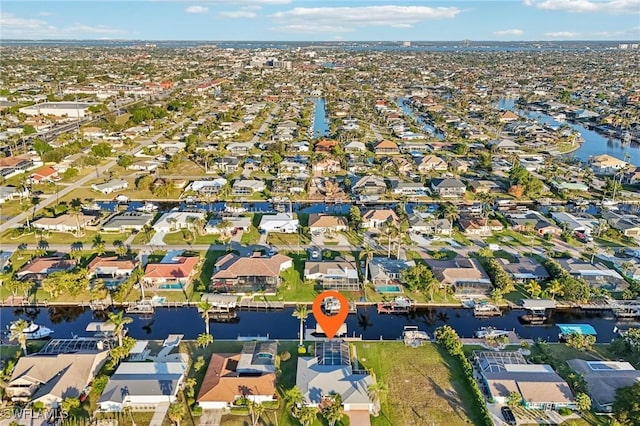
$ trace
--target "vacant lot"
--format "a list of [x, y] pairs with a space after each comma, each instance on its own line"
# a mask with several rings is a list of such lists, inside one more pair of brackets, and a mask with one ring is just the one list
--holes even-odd
[[386, 401], [383, 399], [381, 415], [373, 419], [373, 425], [451, 425], [480, 424], [480, 414], [475, 405], [475, 401], [457, 361], [446, 354], [433, 344], [428, 344], [418, 348], [410, 348], [399, 342], [371, 343], [356, 343], [358, 357], [363, 366], [374, 371], [377, 377], [386, 383], [389, 389]]

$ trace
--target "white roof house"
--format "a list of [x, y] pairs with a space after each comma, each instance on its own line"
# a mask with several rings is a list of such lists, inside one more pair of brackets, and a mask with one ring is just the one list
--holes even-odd
[[95, 184], [91, 185], [91, 188], [96, 191], [100, 192], [104, 194], [109, 194], [116, 191], [122, 190], [128, 188], [128, 182], [124, 180], [114, 179], [107, 182], [100, 184]]
[[87, 109], [93, 104], [82, 102], [45, 102], [21, 108], [19, 111], [29, 116], [43, 115], [48, 116], [48, 115], [53, 116], [75, 118], [81, 118], [85, 117]]
[[274, 215], [266, 215], [262, 216], [261, 221], [259, 225], [259, 229], [266, 232], [296, 233], [298, 231], [299, 223], [298, 219], [294, 219], [290, 213], [279, 213]]
[[98, 402], [101, 410], [115, 412], [123, 411], [126, 406], [138, 407], [143, 406], [155, 406], [160, 403], [165, 402], [170, 403], [175, 401], [179, 389], [184, 378], [187, 364], [186, 362], [122, 362], [109, 381], [103, 393]]
[[201, 220], [205, 218], [205, 212], [176, 211], [172, 211], [162, 215], [153, 226], [153, 227], [156, 232], [162, 232], [166, 233], [189, 227], [192, 219], [188, 218], [194, 218], [193, 220]]
[[227, 179], [221, 177], [211, 180], [203, 180], [193, 181], [187, 189], [195, 192], [206, 193], [216, 193], [220, 191], [227, 183]]

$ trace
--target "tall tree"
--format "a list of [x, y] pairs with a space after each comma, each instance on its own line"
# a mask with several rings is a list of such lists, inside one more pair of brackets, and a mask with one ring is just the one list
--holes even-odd
[[133, 319], [129, 317], [124, 317], [124, 311], [118, 311], [117, 313], [113, 313], [109, 312], [108, 315], [108, 322], [114, 325], [115, 327], [114, 333], [117, 337], [119, 346], [122, 346], [124, 331], [124, 326], [133, 322]]
[[365, 245], [362, 250], [361, 253], [361, 257], [365, 259], [365, 271], [364, 282], [367, 282], [369, 278], [369, 265], [374, 255], [374, 251], [373, 250], [369, 245]]
[[308, 307], [306, 304], [298, 304], [295, 310], [292, 315], [299, 319], [300, 323], [299, 334], [299, 346], [303, 346], [303, 340], [304, 334], [303, 325], [305, 321], [309, 314]]
[[167, 413], [170, 420], [179, 426], [181, 421], [185, 418], [186, 412], [185, 405], [179, 401], [175, 401], [170, 405]]
[[205, 323], [205, 332], [208, 336], [210, 333], [210, 317], [211, 309], [214, 308], [212, 304], [205, 300], [201, 300], [198, 304], [197, 307]]
[[388, 392], [388, 386], [380, 379], [378, 379], [374, 376], [375, 381], [367, 387], [367, 392], [369, 397], [373, 403], [375, 408], [375, 413], [378, 413], [380, 410], [381, 401], [385, 398]]
[[23, 319], [19, 319], [19, 320], [12, 322], [10, 328], [10, 340], [14, 340], [18, 342], [18, 343], [22, 349], [24, 355], [27, 355], [27, 337], [25, 331], [29, 325], [27, 321]]

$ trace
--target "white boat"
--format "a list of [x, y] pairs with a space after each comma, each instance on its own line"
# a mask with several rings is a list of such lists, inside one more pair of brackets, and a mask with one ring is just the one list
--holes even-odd
[[154, 212], [158, 210], [158, 206], [155, 204], [149, 202], [145, 202], [143, 206], [137, 208], [136, 210], [142, 212], [149, 213]]
[[[47, 327], [36, 324], [32, 322], [29, 326], [25, 328], [23, 332], [27, 340], [35, 340], [44, 339], [50, 336], [54, 331]], [[10, 330], [12, 333], [15, 329], [15, 324], [10, 325]]]
[[480, 302], [475, 304], [473, 308], [475, 316], [500, 316], [503, 314], [498, 307], [492, 304], [484, 302]]
[[493, 327], [482, 327], [475, 332], [475, 337], [478, 338], [493, 338], [501, 336], [505, 336], [509, 334], [509, 332], [510, 331], [497, 329]]
[[341, 306], [340, 302], [337, 298], [331, 297], [326, 297], [323, 301], [323, 307], [326, 312], [331, 314], [338, 313], [340, 310]]
[[461, 300], [462, 307], [466, 309], [472, 309], [474, 308], [476, 304], [474, 299], [465, 299]]

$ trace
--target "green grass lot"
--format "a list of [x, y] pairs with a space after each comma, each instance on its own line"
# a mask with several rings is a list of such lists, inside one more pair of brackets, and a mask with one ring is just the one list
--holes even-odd
[[301, 235], [295, 233], [291, 234], [279, 233], [269, 233], [267, 239], [267, 243], [271, 245], [280, 247], [284, 246], [297, 247], [298, 244], [303, 245], [310, 243], [310, 238], [303, 234], [299, 234]]
[[[91, 248], [94, 238], [99, 234], [105, 243], [105, 249], [109, 250], [113, 248], [112, 243], [119, 240], [123, 242], [132, 234], [128, 233], [103, 233], [95, 231], [85, 230], [83, 236], [76, 237], [73, 233], [63, 232], [52, 232], [46, 231], [43, 236], [45, 241], [51, 244], [73, 244], [80, 243], [85, 248]], [[29, 244], [35, 247], [40, 240], [40, 234], [32, 233], [22, 235], [16, 238], [12, 236], [12, 230], [8, 230], [0, 236], [0, 239], [10, 244]]]
[[169, 245], [199, 244], [221, 244], [219, 236], [220, 235], [212, 234], [199, 235], [196, 231], [195, 236], [195, 241], [191, 233], [185, 229], [181, 230], [167, 234], [164, 238], [164, 242]]
[[456, 229], [452, 232], [451, 238], [456, 242], [461, 245], [466, 246], [471, 245], [471, 241], [462, 233]]
[[388, 395], [382, 401], [382, 410], [379, 416], [372, 418], [372, 424], [376, 426], [417, 425], [454, 425], [480, 424], [480, 412], [475, 405], [475, 401], [458, 361], [448, 355], [434, 344], [427, 344], [417, 348], [410, 348], [399, 342], [371, 343], [359, 342], [355, 344], [358, 357], [362, 366], [375, 372], [377, 378], [386, 383], [389, 389]]
[[249, 229], [249, 231], [245, 231], [242, 233], [241, 240], [241, 244], [246, 245], [253, 245], [258, 243], [260, 239], [260, 234], [258, 230], [255, 226], [251, 225]]
[[536, 236], [528, 236], [518, 232], [510, 230], [504, 230], [502, 231], [496, 232], [491, 236], [486, 238], [485, 242], [489, 244], [505, 244], [511, 246], [536, 246], [545, 245], [544, 243], [550, 244], [548, 242]]

